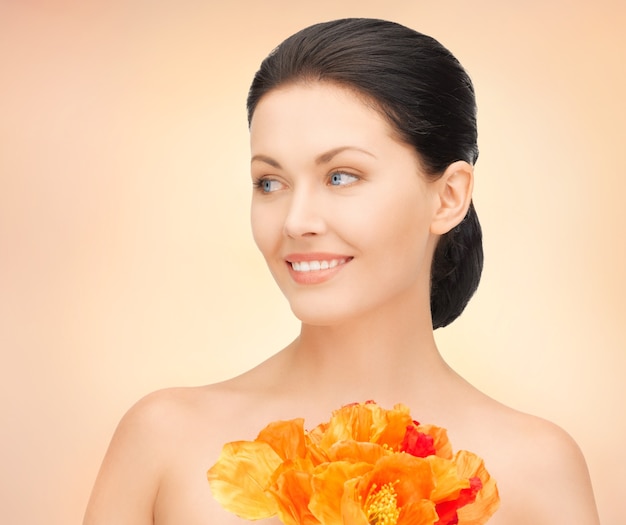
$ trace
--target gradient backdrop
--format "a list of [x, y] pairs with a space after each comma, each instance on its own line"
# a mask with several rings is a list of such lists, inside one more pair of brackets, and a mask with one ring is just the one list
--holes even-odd
[[263, 360], [295, 337], [297, 326], [252, 243], [248, 222], [249, 162], [244, 102], [250, 79], [263, 57], [281, 40], [304, 25], [345, 15], [390, 18], [437, 37], [457, 55], [474, 79], [478, 93], [480, 149], [475, 200], [485, 231], [486, 266], [482, 286], [462, 318], [437, 336], [443, 353], [452, 365], [482, 390], [510, 405], [556, 421], [577, 439], [588, 460], [604, 524], [621, 524], [626, 460], [625, 372], [626, 162], [626, 4], [622, 1], [338, 1], [62, 0], [0, 0], [0, 522], [15, 525], [79, 523], [102, 456], [119, 418], [134, 401], [150, 391], [167, 386], [204, 384], [227, 378]]

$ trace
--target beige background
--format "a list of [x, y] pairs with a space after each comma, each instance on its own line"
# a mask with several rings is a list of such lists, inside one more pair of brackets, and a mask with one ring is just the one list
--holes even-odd
[[451, 364], [481, 389], [510, 405], [556, 421], [578, 440], [588, 460], [604, 524], [621, 524], [626, 460], [625, 375], [626, 153], [626, 4], [622, 1], [348, 1], [342, 2], [166, 0], [0, 0], [0, 504], [2, 524], [79, 524], [94, 476], [118, 419], [134, 401], [148, 392], [165, 386], [205, 384], [231, 376], [264, 359], [295, 336], [297, 326], [252, 244], [248, 221], [249, 178], [244, 101], [250, 80], [261, 59], [284, 37], [312, 22], [346, 16], [371, 16], [393, 19], [437, 37], [457, 55], [474, 79], [478, 91], [480, 145], [475, 202], [485, 229], [486, 266], [482, 286], [463, 318], [438, 335], [442, 351]]

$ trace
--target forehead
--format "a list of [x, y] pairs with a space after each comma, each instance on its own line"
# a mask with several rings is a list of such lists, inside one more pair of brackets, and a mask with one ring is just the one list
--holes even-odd
[[279, 87], [264, 95], [259, 102], [251, 120], [250, 130], [253, 155], [258, 149], [287, 147], [294, 144], [305, 145], [315, 149], [328, 149], [346, 141], [364, 147], [374, 147], [384, 141], [391, 140], [396, 141], [394, 131], [386, 119], [377, 108], [363, 96], [353, 90], [334, 84], [319, 82], [302, 82]]

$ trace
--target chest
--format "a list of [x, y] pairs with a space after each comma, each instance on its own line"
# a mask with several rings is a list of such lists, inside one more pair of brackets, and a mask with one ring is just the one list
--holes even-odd
[[[209, 462], [205, 465], [202, 457], [198, 457], [197, 462], [193, 463], [180, 464], [173, 466], [161, 485], [154, 507], [154, 525], [179, 525], [183, 523], [187, 525], [211, 525], [217, 523], [221, 525], [239, 525], [250, 522], [224, 510], [212, 496], [206, 477], [206, 471], [210, 466]], [[273, 519], [256, 522], [260, 525], [280, 524], [279, 520]]]

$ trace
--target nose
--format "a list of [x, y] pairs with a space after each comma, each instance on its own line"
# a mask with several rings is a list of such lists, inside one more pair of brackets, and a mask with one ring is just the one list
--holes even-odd
[[289, 237], [294, 238], [305, 236], [319, 235], [325, 232], [327, 227], [324, 208], [320, 198], [315, 193], [306, 188], [302, 188], [292, 193], [284, 224], [284, 234]]

